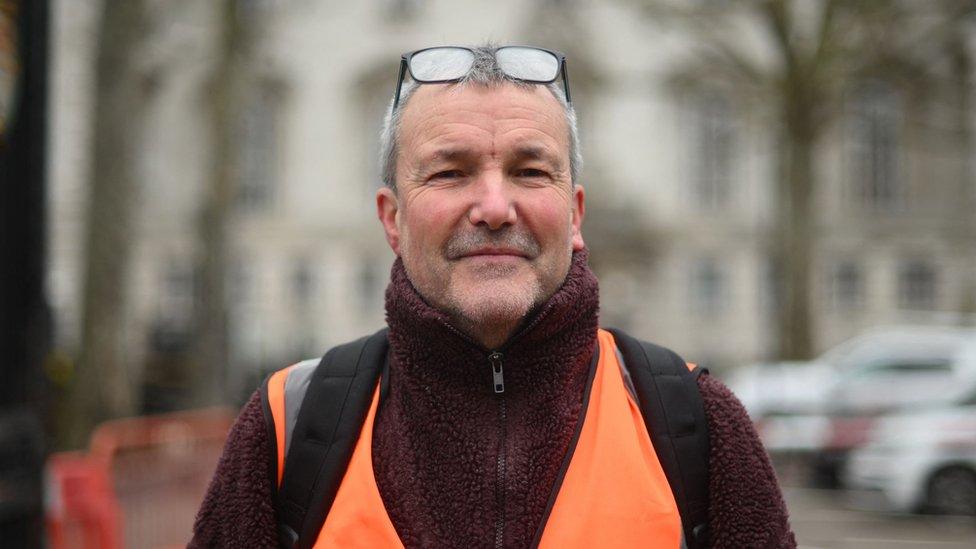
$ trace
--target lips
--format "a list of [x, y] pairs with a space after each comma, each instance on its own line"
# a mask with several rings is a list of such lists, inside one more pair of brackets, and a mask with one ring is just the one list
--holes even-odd
[[519, 250], [504, 248], [482, 248], [461, 254], [461, 258], [478, 257], [490, 257], [495, 256], [506, 257], [519, 257], [524, 258], [528, 257], [525, 253]]

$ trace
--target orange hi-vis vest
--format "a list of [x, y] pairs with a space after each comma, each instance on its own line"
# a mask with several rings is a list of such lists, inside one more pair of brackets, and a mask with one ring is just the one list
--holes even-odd
[[[653, 447], [639, 407], [625, 384], [621, 361], [612, 334], [600, 329], [598, 335], [600, 353], [579, 437], [541, 538], [540, 547], [586, 547], [619, 548], [642, 547], [674, 549], [682, 545], [681, 519], [670, 486]], [[371, 451], [374, 420], [379, 400], [378, 384], [369, 410], [334, 501], [313, 547], [374, 548], [403, 547], [383, 504], [375, 479]], [[286, 411], [294, 408], [286, 402], [286, 383], [295, 366], [274, 373], [268, 381], [268, 400], [275, 427], [277, 447], [277, 480], [281, 483], [288, 440], [287, 425]]]

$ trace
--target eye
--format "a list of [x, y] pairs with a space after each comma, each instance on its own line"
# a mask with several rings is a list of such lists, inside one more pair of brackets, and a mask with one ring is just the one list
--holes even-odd
[[434, 174], [429, 177], [430, 180], [451, 180], [463, 177], [464, 173], [459, 170], [444, 170], [446, 171], [441, 171]]
[[515, 176], [519, 177], [530, 178], [540, 178], [549, 176], [548, 172], [540, 169], [534, 168], [521, 168], [514, 172]]

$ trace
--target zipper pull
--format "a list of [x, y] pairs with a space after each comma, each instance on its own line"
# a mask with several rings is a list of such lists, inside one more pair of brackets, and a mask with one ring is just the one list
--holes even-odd
[[494, 390], [496, 394], [504, 393], [504, 389], [503, 368], [502, 364], [503, 354], [497, 351], [491, 353], [488, 357], [492, 370]]

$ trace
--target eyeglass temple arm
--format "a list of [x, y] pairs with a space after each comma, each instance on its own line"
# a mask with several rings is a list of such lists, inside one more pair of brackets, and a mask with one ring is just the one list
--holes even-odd
[[565, 58], [563, 58], [562, 63], [561, 70], [564, 87], [565, 97], [568, 104], [571, 103], [570, 88], [568, 82], [567, 64]]
[[407, 66], [407, 62], [405, 58], [401, 58], [399, 70], [398, 79], [394, 100], [391, 112], [391, 116], [396, 109], [398, 105], [400, 99], [403, 80], [405, 72]]

